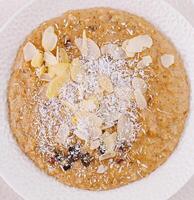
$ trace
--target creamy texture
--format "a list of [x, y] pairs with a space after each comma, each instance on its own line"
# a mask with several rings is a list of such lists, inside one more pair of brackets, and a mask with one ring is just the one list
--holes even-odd
[[[38, 167], [67, 185], [92, 190], [104, 190], [114, 188], [142, 178], [148, 175], [165, 161], [173, 151], [177, 144], [183, 130], [184, 124], [188, 111], [189, 93], [189, 89], [185, 72], [181, 59], [173, 45], [147, 22], [143, 19], [124, 12], [108, 9], [91, 9], [80, 11], [71, 11], [66, 13], [62, 16], [44, 23], [30, 35], [22, 46], [19, 51], [13, 67], [13, 71], [10, 82], [8, 96], [10, 120], [11, 129], [21, 149], [35, 162]], [[59, 39], [57, 46], [65, 48], [70, 60], [72, 60], [85, 53], [85, 49], [80, 51], [76, 44], [76, 38], [81, 38], [84, 30], [86, 31], [87, 37], [96, 42], [99, 47], [104, 46], [102, 52], [116, 52], [114, 44], [120, 45], [126, 52], [119, 50], [111, 56], [119, 59], [116, 64], [117, 68], [126, 59], [129, 68], [127, 72], [134, 77], [142, 77], [146, 84], [137, 82], [137, 79], [133, 79], [132, 84], [135, 89], [134, 96], [136, 100], [134, 105], [140, 105], [136, 110], [135, 115], [131, 115], [129, 119], [136, 118], [137, 122], [138, 131], [130, 141], [133, 142], [126, 146], [120, 145], [118, 151], [109, 159], [104, 159], [103, 149], [92, 149], [81, 140], [72, 135], [65, 144], [61, 143], [67, 137], [62, 133], [69, 128], [64, 121], [71, 113], [67, 111], [59, 115], [64, 106], [59, 102], [68, 86], [66, 85], [62, 88], [59, 98], [48, 100], [45, 93], [49, 83], [40, 80], [37, 76], [36, 68], [32, 67], [30, 63], [25, 62], [23, 55], [23, 48], [28, 40], [42, 51], [42, 34], [51, 24], [55, 28], [55, 33]], [[66, 160], [62, 160], [65, 170], [61, 170], [61, 166], [54, 160], [60, 160], [60, 157], [73, 152], [74, 162], [70, 168]], [[48, 47], [44, 40], [44, 49], [48, 49], [52, 51], [53, 55], [56, 55], [56, 47], [54, 50], [55, 39], [55, 35], [51, 34], [52, 41]], [[99, 58], [98, 50], [96, 54], [99, 60], [94, 63], [90, 59], [87, 64], [87, 68], [99, 66], [99, 61], [104, 58]], [[80, 149], [77, 145], [73, 148], [66, 150], [69, 143], [72, 145], [78, 144], [83, 145], [80, 159]], [[138, 41], [138, 46], [134, 46], [134, 40], [135, 36]], [[113, 135], [115, 131], [114, 125], [109, 131]], [[71, 86], [67, 94], [73, 94]], [[42, 133], [44, 127], [51, 130]], [[169, 59], [164, 59], [164, 55], [170, 55]], [[131, 128], [130, 123], [127, 123], [127, 130]], [[124, 90], [123, 88], [117, 93], [121, 94]], [[56, 143], [56, 135], [60, 143]], [[125, 53], [131, 58], [125, 58]], [[124, 126], [120, 123], [120, 130]], [[124, 97], [126, 92], [119, 96]], [[107, 136], [105, 140], [111, 141]], [[29, 54], [27, 59], [32, 59]], [[102, 66], [106, 66], [104, 60]], [[100, 70], [107, 70], [102, 67]], [[89, 93], [89, 88], [85, 90]], [[113, 112], [113, 107], [109, 110]], [[114, 141], [114, 136], [110, 139]], [[72, 96], [67, 99], [75, 98]], [[109, 86], [109, 91], [112, 91]], [[55, 151], [57, 149], [57, 156]]]

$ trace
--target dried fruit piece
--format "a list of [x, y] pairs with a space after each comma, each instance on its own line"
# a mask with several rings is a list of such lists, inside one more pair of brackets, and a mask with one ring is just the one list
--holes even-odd
[[175, 60], [175, 59], [174, 55], [166, 54], [165, 54], [161, 56], [161, 62], [164, 67], [167, 68], [174, 64]]
[[69, 147], [68, 152], [69, 157], [70, 157], [73, 162], [79, 160], [81, 155], [80, 146], [81, 145], [77, 145]]
[[123, 50], [125, 51], [128, 57], [134, 57], [135, 54], [143, 51], [148, 48], [149, 48], [153, 45], [153, 41], [151, 37], [148, 35], [140, 35], [138, 36], [137, 36], [131, 39], [125, 40], [122, 45]]
[[104, 75], [100, 75], [98, 78], [98, 81], [100, 86], [103, 90], [104, 91], [105, 91], [109, 94], [113, 92], [113, 85], [111, 80], [108, 76]]
[[62, 163], [61, 161], [61, 166], [62, 170], [66, 171], [70, 169], [72, 166], [72, 162], [70, 158], [66, 157], [67, 158], [63, 159]]
[[92, 158], [89, 153], [86, 153], [81, 156], [81, 161], [84, 166], [87, 167], [89, 166], [92, 160]]
[[50, 52], [46, 51], [48, 52], [44, 52], [44, 61], [46, 62], [46, 66], [47, 64], [48, 66], [57, 64], [57, 60], [55, 56]]
[[51, 26], [49, 27], [43, 32], [42, 39], [42, 47], [47, 51], [51, 51], [55, 49], [58, 39], [58, 38], [54, 31], [54, 27]]
[[112, 44], [110, 43], [108, 44], [107, 44], [101, 47], [101, 51], [103, 55], [110, 55], [113, 59], [117, 60], [118, 59], [124, 59], [126, 58], [126, 54], [124, 50], [116, 44]]
[[58, 48], [57, 46], [57, 51], [56, 56], [58, 64], [59, 63], [69, 63], [70, 61], [67, 53], [64, 48]]
[[101, 55], [100, 50], [97, 44], [92, 40], [86, 37], [86, 34], [84, 30], [83, 34], [83, 38], [76, 38], [75, 41], [76, 46], [77, 46], [81, 53], [83, 57], [85, 57], [89, 59], [98, 59], [100, 56]]
[[29, 61], [31, 61], [36, 54], [37, 50], [37, 49], [31, 42], [27, 42], [23, 49], [24, 59], [24, 60], [28, 62]]
[[59, 93], [59, 91], [63, 85], [66, 81], [65, 77], [59, 76], [61, 77], [57, 77], [52, 80], [49, 84], [47, 88], [46, 96], [50, 99], [51, 98], [56, 97]]
[[143, 59], [142, 60], [138, 62], [137, 67], [140, 68], [144, 68], [149, 66], [152, 62], [152, 57], [150, 56], [145, 56], [141, 58]]
[[71, 74], [71, 77], [73, 81], [77, 82], [81, 81], [84, 73], [84, 69], [82, 68], [81, 63], [79, 59], [80, 58], [77, 58], [73, 60], [72, 63], [70, 70]]
[[137, 107], [142, 110], [147, 108], [147, 102], [144, 96], [143, 95], [141, 90], [140, 89], [136, 89], [134, 92], [135, 99], [137, 104]]
[[43, 53], [38, 50], [37, 49], [35, 56], [32, 58], [31, 65], [36, 68], [39, 67], [41, 67], [43, 63]]
[[134, 77], [132, 81], [132, 85], [134, 89], [135, 90], [139, 89], [142, 93], [145, 93], [147, 90], [147, 85], [145, 81], [141, 78], [137, 77]]

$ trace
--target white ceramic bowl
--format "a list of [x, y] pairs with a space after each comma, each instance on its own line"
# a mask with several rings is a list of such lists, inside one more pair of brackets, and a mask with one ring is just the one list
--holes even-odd
[[194, 173], [194, 147], [193, 143], [194, 139], [194, 126], [191, 121], [194, 121], [194, 100], [193, 102], [194, 95], [191, 91], [190, 114], [186, 125], [185, 132], [178, 147], [168, 161], [149, 176], [142, 180], [114, 190], [103, 192], [91, 192], [68, 187], [59, 183], [54, 178], [49, 177], [38, 169], [34, 165], [19, 149], [14, 140], [10, 131], [7, 116], [7, 108], [6, 97], [7, 83], [10, 73], [10, 69], [19, 46], [23, 41], [26, 35], [30, 33], [32, 29], [45, 20], [59, 15], [65, 11], [71, 9], [101, 6], [106, 6], [125, 10], [144, 17], [155, 25], [161, 31], [168, 36], [175, 45], [183, 57], [190, 81], [191, 89], [193, 91], [194, 82], [194, 30], [186, 20], [176, 11], [162, 0], [158, 1], [148, 0], [121, 0], [117, 1], [107, 0], [49, 0], [35, 0], [30, 2], [15, 14], [0, 31], [0, 124], [0, 174], [10, 186], [24, 198], [30, 200], [68, 200], [85, 199], [102, 200], [106, 199], [117, 200], [162, 200], [167, 199], [178, 191], [189, 179]]

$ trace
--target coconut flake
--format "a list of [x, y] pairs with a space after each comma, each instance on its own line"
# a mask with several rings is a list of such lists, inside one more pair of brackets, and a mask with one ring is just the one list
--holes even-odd
[[57, 64], [57, 59], [56, 58], [51, 52], [47, 51], [48, 52], [44, 52], [44, 61], [45, 61], [47, 65], [53, 65]]

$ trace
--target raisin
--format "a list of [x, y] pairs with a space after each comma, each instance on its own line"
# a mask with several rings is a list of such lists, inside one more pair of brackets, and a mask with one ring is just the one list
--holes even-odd
[[86, 154], [82, 154], [81, 157], [81, 161], [84, 166], [87, 167], [89, 166], [92, 160], [92, 158], [89, 153], [84, 153]]
[[69, 157], [73, 160], [71, 161], [76, 161], [80, 159], [80, 146], [78, 145], [73, 146], [69, 147], [68, 152]]
[[69, 159], [68, 157], [66, 158], [61, 162], [61, 166], [64, 171], [66, 171], [70, 169], [72, 165], [72, 163], [71, 159]]
[[102, 145], [101, 144], [98, 148], [99, 154], [103, 155], [104, 153], [105, 155], [106, 150], [104, 146]]

